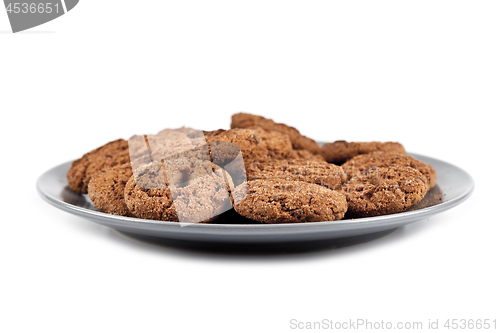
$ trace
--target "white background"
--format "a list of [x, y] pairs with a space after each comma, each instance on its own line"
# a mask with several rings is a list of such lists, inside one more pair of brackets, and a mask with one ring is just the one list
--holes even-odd
[[[495, 319], [500, 330], [498, 272], [499, 237], [498, 198], [498, 113], [500, 109], [500, 3], [496, 1], [240, 1], [166, 1], [82, 0], [72, 11], [60, 18], [20, 34], [11, 34], [6, 12], [0, 9], [0, 108], [2, 117], [1, 214], [0, 332], [289, 332], [291, 319], [302, 321], [365, 319], [376, 321], [419, 321], [457, 319]], [[292, 255], [242, 256], [190, 252], [138, 243], [121, 237], [110, 229], [57, 210], [40, 199], [35, 188], [36, 179], [46, 170], [112, 140], [184, 125], [202, 129], [228, 128], [232, 112], [249, 111], [294, 126], [315, 140], [401, 141], [408, 151], [427, 155], [458, 165], [472, 175], [477, 186], [471, 199], [451, 210], [407, 227], [381, 240], [342, 249]]]

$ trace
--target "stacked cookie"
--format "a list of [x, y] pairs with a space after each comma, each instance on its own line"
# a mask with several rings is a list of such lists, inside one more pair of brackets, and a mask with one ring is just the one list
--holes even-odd
[[231, 129], [204, 132], [186, 128], [160, 131], [157, 135], [135, 136], [127, 141], [122, 139], [111, 142], [86, 154], [71, 165], [67, 177], [70, 188], [79, 193], [87, 193], [97, 208], [106, 213], [155, 220], [186, 222], [221, 223], [227, 211], [232, 212], [230, 223], [285, 223], [318, 222], [398, 213], [416, 205], [436, 183], [436, 173], [432, 167], [407, 155], [401, 143], [353, 142], [338, 141], [320, 146], [315, 141], [302, 135], [295, 128], [258, 116], [240, 113], [232, 116]]

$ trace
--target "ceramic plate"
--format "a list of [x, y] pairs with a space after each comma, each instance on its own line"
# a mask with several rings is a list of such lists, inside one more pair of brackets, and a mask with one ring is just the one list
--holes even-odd
[[183, 226], [176, 222], [164, 222], [111, 215], [97, 211], [88, 196], [75, 193], [67, 185], [66, 174], [72, 162], [64, 163], [47, 171], [38, 179], [37, 188], [41, 197], [56, 208], [131, 235], [152, 237], [184, 242], [198, 242], [244, 244], [261, 244], [321, 241], [353, 237], [378, 233], [382, 234], [394, 229], [445, 211], [461, 203], [471, 195], [474, 187], [474, 182], [470, 175], [458, 167], [440, 160], [416, 154], [408, 154], [433, 166], [437, 173], [437, 186], [431, 190], [417, 208], [413, 210], [391, 215], [335, 221], [293, 224], [268, 225], [262, 224], [191, 224]]

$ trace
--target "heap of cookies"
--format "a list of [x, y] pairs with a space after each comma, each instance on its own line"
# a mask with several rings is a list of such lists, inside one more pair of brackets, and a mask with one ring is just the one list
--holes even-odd
[[206, 132], [185, 128], [162, 131], [153, 136], [135, 136], [128, 140], [119, 139], [93, 150], [72, 163], [67, 175], [69, 187], [78, 193], [88, 193], [91, 200], [100, 211], [111, 214], [164, 221], [218, 223], [287, 223], [333, 221], [342, 219], [383, 215], [402, 212], [418, 204], [436, 183], [436, 173], [432, 166], [407, 155], [403, 146], [394, 142], [354, 142], [338, 141], [320, 146], [313, 140], [302, 135], [295, 128], [255, 115], [240, 113], [232, 116], [231, 129]]

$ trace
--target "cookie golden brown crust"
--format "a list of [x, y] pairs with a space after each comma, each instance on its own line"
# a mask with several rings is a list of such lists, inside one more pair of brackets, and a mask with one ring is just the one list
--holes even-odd
[[298, 130], [292, 127], [279, 123], [275, 123], [273, 120], [265, 118], [261, 116], [253, 115], [245, 113], [239, 113], [232, 116], [231, 128], [249, 128], [257, 126], [267, 130], [280, 132], [289, 136], [294, 149], [305, 149], [310, 151], [314, 154], [320, 154], [320, 149], [317, 143], [313, 140], [300, 134]]
[[228, 189], [231, 186], [226, 184], [227, 174], [218, 167], [214, 172], [198, 177], [191, 181], [184, 187], [173, 187], [171, 191], [174, 198], [174, 205], [181, 222], [196, 223], [205, 223], [212, 222], [217, 219], [220, 214], [231, 209], [232, 207]]
[[129, 211], [125, 202], [124, 195], [125, 186], [133, 173], [129, 162], [128, 163], [98, 172], [91, 179], [88, 185], [88, 193], [91, 200], [100, 211], [111, 214], [125, 216], [133, 216]]
[[428, 184], [424, 175], [416, 169], [410, 167], [396, 166], [390, 167], [380, 167], [371, 169], [367, 174], [354, 177], [342, 186], [342, 191], [346, 197], [348, 206], [348, 211], [345, 218], [365, 217], [399, 213], [417, 204], [421, 201], [427, 192], [428, 188]]
[[327, 162], [331, 163], [340, 164], [344, 163], [349, 159], [361, 154], [365, 154], [377, 151], [383, 151], [401, 154], [406, 154], [404, 147], [400, 143], [394, 142], [356, 142], [336, 141], [332, 143], [326, 143], [321, 148], [321, 153]]
[[[224, 131], [216, 135], [208, 136], [206, 140], [210, 142], [214, 163], [218, 164], [221, 161], [216, 161], [216, 159], [222, 159], [218, 156], [227, 156], [228, 159], [234, 159], [234, 151], [232, 150], [228, 152], [222, 151], [215, 153], [214, 150], [215, 148], [212, 142], [219, 142], [232, 143], [237, 145], [241, 151], [241, 153], [245, 163], [259, 162], [268, 160], [268, 145], [255, 130], [247, 129], [234, 129], [230, 130]], [[220, 147], [224, 147], [224, 145], [220, 145]]]
[[301, 160], [310, 161], [314, 162], [327, 163], [325, 159], [322, 155], [318, 154], [314, 154], [307, 150], [303, 149], [294, 149], [290, 151], [289, 151], [284, 154], [283, 155], [283, 159], [294, 160]]
[[[288, 150], [291, 150], [291, 144], [287, 136], [277, 132], [268, 132], [260, 128], [250, 129], [242, 129], [238, 128], [225, 131], [220, 130], [215, 132], [205, 134], [209, 144], [211, 156], [215, 164], [226, 168], [233, 178], [234, 183], [239, 184], [245, 180], [245, 166], [257, 162], [263, 162], [271, 160], [271, 156], [279, 156]], [[241, 154], [242, 160], [234, 160]]]
[[346, 199], [342, 193], [328, 189], [319, 185], [298, 181], [290, 181], [275, 179], [268, 179], [264, 180], [256, 180], [250, 181], [239, 186], [234, 191], [233, 195], [235, 202], [235, 209], [237, 213], [247, 218], [264, 223], [272, 224], [331, 221], [342, 219], [347, 209]]
[[248, 129], [254, 130], [260, 142], [265, 145], [268, 150], [268, 155], [270, 159], [285, 159], [287, 154], [293, 150], [292, 143], [288, 135], [282, 133], [277, 131], [269, 130], [265, 130], [261, 127], [255, 126]]
[[[286, 154], [293, 150], [291, 141], [288, 136], [279, 132], [265, 130], [260, 127], [244, 128], [239, 128], [228, 130], [220, 130], [208, 132], [204, 132], [207, 142], [210, 146], [211, 150], [216, 150], [217, 148], [211, 144], [216, 142], [231, 143], [237, 144], [241, 151], [245, 164], [256, 162], [261, 162], [273, 159], [284, 159]], [[222, 159], [219, 157], [227, 155], [227, 158], [234, 159], [234, 152], [232, 151], [229, 155], [224, 151], [217, 151], [217, 153], [211, 152], [216, 164]]]
[[[131, 177], [125, 186], [124, 195], [126, 204], [130, 212], [138, 218], [147, 219], [169, 221], [178, 221], [177, 213], [173, 204], [172, 196], [169, 188], [164, 181], [166, 178], [166, 173], [160, 162], [154, 162], [136, 170], [136, 175]], [[136, 181], [136, 176], [141, 179]]]
[[[231, 208], [226, 180], [228, 176], [219, 168], [213, 172], [210, 161], [189, 160], [176, 160], [163, 163], [154, 162], [136, 169], [133, 175], [126, 184], [124, 193], [126, 205], [131, 213], [138, 218], [166, 221], [204, 223], [214, 220], [216, 216]], [[168, 183], [164, 181], [168, 178]]]
[[271, 179], [275, 178], [284, 180], [295, 181], [301, 181], [320, 185], [332, 189], [340, 189], [342, 183], [347, 182], [347, 176], [341, 167], [332, 164], [313, 162], [301, 160], [284, 160], [282, 161], [275, 161], [264, 163], [255, 163], [247, 167], [247, 178], [249, 181], [257, 179]]
[[209, 160], [210, 158], [208, 147], [204, 136], [203, 131], [196, 130], [188, 128], [182, 128], [175, 130], [163, 130], [158, 135], [152, 136], [148, 136], [148, 142], [151, 148], [151, 157], [153, 161], [170, 160], [192, 158], [200, 160]]
[[88, 184], [92, 176], [101, 170], [124, 164], [130, 162], [127, 140], [119, 139], [108, 143], [84, 155], [79, 159], [74, 161], [68, 170], [67, 177], [69, 187], [77, 193], [87, 193]]
[[351, 159], [342, 165], [342, 167], [348, 176], [349, 178], [366, 173], [372, 168], [377, 167], [408, 166], [418, 170], [428, 179], [429, 189], [434, 187], [436, 183], [436, 172], [432, 166], [416, 159], [410, 156], [388, 152], [374, 152], [372, 153], [359, 155]]

